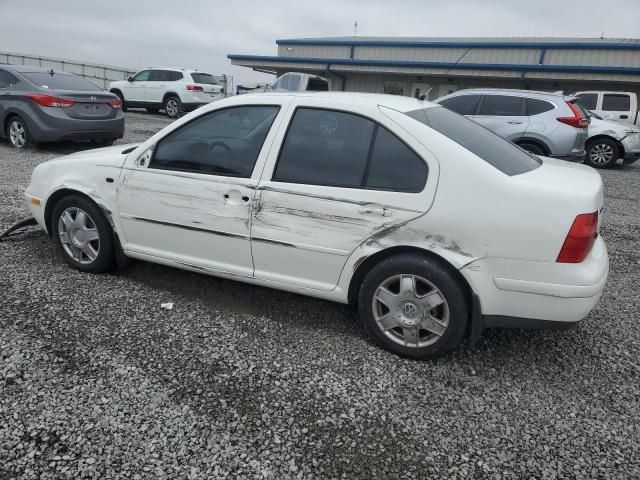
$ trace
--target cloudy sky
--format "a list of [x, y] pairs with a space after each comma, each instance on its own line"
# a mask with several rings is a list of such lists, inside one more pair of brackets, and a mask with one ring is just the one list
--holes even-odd
[[358, 20], [358, 35], [375, 36], [550, 36], [611, 37], [640, 38], [640, 0], [444, 0], [371, 0], [365, 1], [333, 0], [316, 1], [296, 0], [241, 1], [187, 0], [169, 2], [161, 0], [30, 0], [24, 1], [0, 0], [0, 50], [124, 66], [135, 69], [150, 66], [196, 67], [214, 74], [223, 73], [233, 75], [237, 83], [255, 82], [271, 78], [244, 68], [231, 66], [225, 55], [232, 53], [271, 55], [276, 53], [275, 39], [287, 38], [353, 35], [353, 21]]

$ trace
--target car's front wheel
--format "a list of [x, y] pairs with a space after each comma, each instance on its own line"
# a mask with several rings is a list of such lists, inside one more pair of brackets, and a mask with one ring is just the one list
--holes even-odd
[[437, 260], [418, 254], [405, 254], [386, 258], [370, 270], [365, 277], [359, 292], [359, 313], [364, 326], [375, 341], [384, 348], [403, 357], [422, 360], [435, 358], [454, 348], [461, 340], [465, 332], [469, 314], [469, 307], [463, 287], [447, 267]]
[[165, 113], [171, 118], [176, 118], [180, 115], [181, 109], [181, 104], [180, 100], [177, 96], [169, 96], [165, 99], [164, 106]]
[[585, 163], [596, 168], [607, 168], [615, 164], [620, 155], [620, 150], [616, 142], [611, 139], [605, 138], [598, 138], [587, 143]]
[[8, 138], [9, 142], [12, 147], [21, 149], [28, 148], [32, 143], [32, 138], [26, 123], [23, 119], [17, 116], [13, 116], [9, 121], [6, 128], [6, 137]]
[[51, 224], [51, 230], [55, 245], [68, 265], [75, 269], [92, 273], [100, 273], [110, 270], [114, 267], [114, 245], [111, 227], [100, 208], [85, 197], [78, 195], [70, 195], [61, 199], [53, 208]]

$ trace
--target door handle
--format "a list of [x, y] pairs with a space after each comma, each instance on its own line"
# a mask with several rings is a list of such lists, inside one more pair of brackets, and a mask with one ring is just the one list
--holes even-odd
[[523, 124], [523, 122], [521, 121], [508, 121], [509, 124], [516, 125]]
[[620, 115], [620, 119], [628, 119], [628, 115]]

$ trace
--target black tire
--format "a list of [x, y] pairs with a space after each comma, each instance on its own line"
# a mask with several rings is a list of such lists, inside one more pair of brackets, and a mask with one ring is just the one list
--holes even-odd
[[521, 148], [533, 154], [538, 155], [545, 156], [546, 152], [539, 146], [533, 143], [531, 143], [523, 142], [518, 144]]
[[[453, 349], [463, 338], [470, 317], [470, 309], [464, 288], [456, 277], [443, 262], [418, 254], [404, 254], [386, 258], [371, 269], [365, 276], [359, 291], [358, 302], [359, 315], [364, 328], [377, 344], [387, 350], [403, 357], [419, 360], [426, 360], [438, 357]], [[405, 346], [391, 339], [378, 324], [374, 315], [374, 296], [378, 287], [389, 279], [399, 275], [412, 275], [428, 281], [437, 288], [446, 302], [434, 310], [448, 308], [448, 323], [441, 335], [432, 334], [423, 330], [418, 333], [420, 339], [424, 339], [425, 343], [434, 342], [424, 346]], [[418, 319], [425, 317], [425, 311], [418, 308], [418, 313], [414, 313]], [[393, 337], [396, 330], [387, 330]], [[434, 313], [433, 308], [426, 313]]]
[[148, 113], [157, 114], [159, 112], [159, 108], [155, 107], [147, 107], [146, 109]]
[[166, 114], [171, 118], [177, 118], [181, 115], [182, 111], [181, 102], [178, 96], [174, 95], [168, 95], [165, 99], [163, 103], [163, 108]]
[[585, 164], [586, 164], [595, 168], [609, 168], [614, 165], [615, 165], [620, 156], [620, 149], [618, 145], [614, 140], [607, 138], [597, 138], [587, 142], [586, 149]]
[[34, 145], [33, 139], [26, 123], [20, 116], [16, 115], [10, 117], [6, 124], [6, 129], [5, 134], [10, 146], [19, 149], [25, 149]]
[[127, 111], [127, 108], [125, 100], [123, 94], [119, 91], [114, 91], [110, 93], [114, 93], [117, 97], [118, 96], [121, 101], [122, 105], [122, 111], [125, 112]]
[[[95, 203], [80, 195], [74, 194], [64, 197], [57, 202], [53, 208], [51, 223], [51, 233], [57, 249], [69, 266], [80, 271], [92, 273], [101, 273], [112, 270], [115, 264], [113, 231], [103, 212]], [[99, 246], [96, 257], [88, 263], [83, 263], [89, 260], [81, 252], [80, 261], [72, 256], [63, 244], [61, 232], [59, 227], [60, 217], [68, 209], [80, 209], [86, 213], [88, 217], [86, 225], [93, 225], [98, 234]], [[67, 243], [69, 251], [74, 247], [79, 248], [74, 244]]]

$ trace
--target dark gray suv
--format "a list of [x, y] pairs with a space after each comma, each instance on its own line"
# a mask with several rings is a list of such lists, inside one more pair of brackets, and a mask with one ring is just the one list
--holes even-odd
[[124, 135], [124, 116], [120, 99], [114, 94], [107, 92], [81, 77], [65, 72], [28, 66], [0, 65], [0, 128], [0, 138], [6, 138], [13, 147], [24, 148], [35, 142], [51, 142], [63, 140], [92, 140], [102, 145], [108, 145]]

